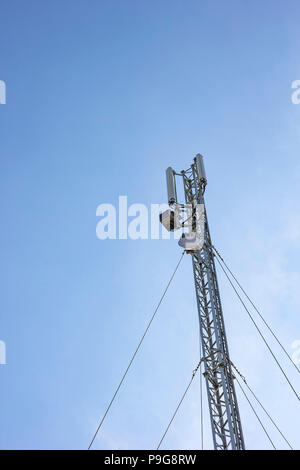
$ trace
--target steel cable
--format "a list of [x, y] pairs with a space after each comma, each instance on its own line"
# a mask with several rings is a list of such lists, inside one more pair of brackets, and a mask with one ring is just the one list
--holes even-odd
[[246, 393], [241, 385], [239, 381], [236, 376], [236, 378], [237, 382], [242, 392], [249, 404], [252, 410], [260, 424], [265, 433], [275, 451], [276, 449], [276, 448], [273, 442], [263, 424], [261, 420], [255, 410]]
[[256, 401], [260, 406], [268, 417], [274, 426], [288, 445], [292, 451], [294, 449], [293, 448], [290, 443], [284, 435], [269, 413], [258, 398], [254, 392], [249, 385], [245, 378], [230, 359], [227, 358], [236, 372], [238, 373], [242, 380], [245, 384], [247, 388], [253, 396]]
[[300, 370], [292, 359], [283, 345], [265, 319], [246, 292], [236, 277], [230, 269], [227, 264], [224, 260], [223, 258], [214, 246], [212, 246], [213, 249], [216, 254], [222, 262], [243, 293], [258, 314], [265, 325], [271, 333], [285, 354], [290, 361], [296, 369], [299, 374]]
[[201, 360], [198, 365], [195, 370], [194, 370], [191, 378], [189, 383], [184, 392], [184, 393], [181, 398], [180, 401], [177, 406], [175, 411], [172, 416], [164, 433], [157, 447], [157, 449], [158, 451], [160, 447], [172, 423], [184, 399], [190, 387], [197, 372], [201, 365]]
[[226, 271], [217, 257], [217, 261], [228, 280], [247, 313], [254, 325], [262, 339], [282, 373], [290, 387], [293, 392], [299, 401], [300, 401], [299, 395], [297, 393], [295, 389], [289, 379], [272, 350], [264, 336], [260, 330], [257, 324], [243, 301], [236, 288], [232, 282]]
[[105, 412], [97, 428], [89, 445], [88, 450], [90, 450], [97, 435], [111, 407], [115, 399], [124, 380], [133, 362], [148, 331], [153, 321], [165, 295], [171, 283], [184, 256], [185, 252], [183, 252], [168, 283], [163, 293], [153, 314], [143, 334], [133, 355], [119, 383], [109, 404], [107, 407]]

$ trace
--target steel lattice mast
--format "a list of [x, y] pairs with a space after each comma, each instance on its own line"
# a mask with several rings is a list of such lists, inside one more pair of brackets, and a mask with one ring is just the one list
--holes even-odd
[[[204, 244], [200, 250], [188, 251], [192, 257], [193, 270], [200, 327], [200, 331], [202, 350], [202, 360], [204, 364], [204, 373], [207, 391], [209, 409], [214, 447], [217, 450], [241, 450], [245, 449], [243, 434], [234, 383], [234, 376], [232, 372], [219, 290], [213, 252], [204, 200], [204, 192], [207, 183], [202, 156], [198, 154], [195, 158], [193, 163], [189, 169], [181, 172], [186, 202], [194, 207], [198, 204], [204, 204]], [[176, 202], [175, 171], [170, 168], [167, 171], [168, 194], [170, 207]]]

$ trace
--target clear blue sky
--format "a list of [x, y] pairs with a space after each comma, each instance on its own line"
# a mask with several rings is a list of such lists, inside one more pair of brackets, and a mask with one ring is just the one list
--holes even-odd
[[[1, 318], [0, 339], [7, 343], [7, 365], [1, 366], [0, 447], [21, 449], [86, 448], [98, 422], [181, 253], [175, 241], [101, 241], [96, 238], [96, 207], [102, 202], [116, 203], [119, 195], [128, 195], [129, 202], [158, 203], [166, 201], [164, 169], [170, 165], [179, 170], [187, 168], [197, 151], [204, 155], [208, 178], [207, 201], [213, 241], [246, 286], [292, 355], [291, 343], [299, 337], [299, 268], [300, 222], [299, 181], [300, 107], [291, 103], [291, 82], [300, 78], [299, 1], [121, 0], [54, 0], [50, 2], [3, 0], [0, 6], [0, 79], [7, 83], [7, 105], [0, 105], [1, 251]], [[190, 259], [186, 257], [149, 334], [94, 447], [108, 449], [155, 448], [198, 359], [198, 324]], [[220, 274], [220, 282], [232, 358], [281, 425], [295, 447], [299, 449], [299, 407]], [[165, 448], [199, 448], [199, 385], [196, 380], [166, 439]], [[247, 448], [266, 448], [270, 446], [241, 396], [240, 404]], [[210, 425], [205, 415], [205, 447], [211, 448]], [[282, 359], [295, 385], [300, 382], [290, 365]], [[279, 437], [270, 430], [279, 448], [285, 448]]]

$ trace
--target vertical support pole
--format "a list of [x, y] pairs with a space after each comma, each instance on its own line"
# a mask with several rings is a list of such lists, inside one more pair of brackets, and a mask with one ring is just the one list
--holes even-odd
[[[214, 448], [218, 450], [240, 450], [245, 449], [244, 441], [236, 394], [234, 384], [234, 377], [232, 373], [219, 290], [207, 218], [205, 213], [205, 244], [201, 250], [192, 254], [192, 259], [200, 329], [204, 367], [204, 373], [207, 391], [208, 401]], [[186, 203], [193, 204], [204, 204], [204, 192], [206, 184], [206, 178], [202, 156], [196, 155], [195, 162], [188, 170], [182, 172]]]

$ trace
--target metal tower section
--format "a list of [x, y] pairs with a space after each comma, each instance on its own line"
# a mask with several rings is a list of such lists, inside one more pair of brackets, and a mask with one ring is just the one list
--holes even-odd
[[[205, 213], [204, 220], [204, 243], [201, 249], [187, 252], [191, 254], [192, 258], [196, 295], [200, 327], [200, 332], [202, 347], [202, 358], [204, 365], [204, 373], [206, 384], [214, 447], [217, 450], [243, 450], [245, 447], [235, 388], [227, 341], [213, 252], [204, 200], [205, 187], [207, 183], [202, 156], [199, 154], [195, 157], [194, 162], [188, 170], [181, 172], [184, 188], [186, 203], [195, 207], [196, 204], [203, 204]], [[168, 189], [170, 208], [174, 202], [170, 200], [170, 193], [172, 197], [172, 189], [170, 181], [170, 167], [167, 171]], [[174, 198], [176, 197], [175, 177], [176, 173], [172, 169], [173, 173], [175, 191]]]

